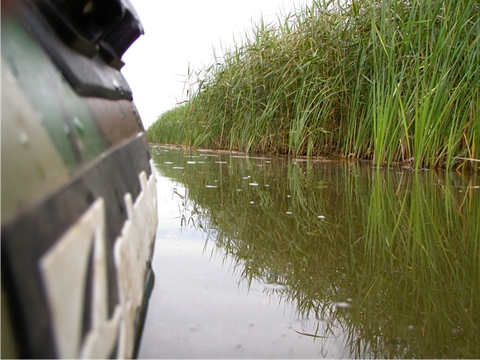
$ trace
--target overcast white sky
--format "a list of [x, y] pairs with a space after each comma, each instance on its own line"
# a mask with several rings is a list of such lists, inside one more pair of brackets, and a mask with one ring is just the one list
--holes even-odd
[[250, 31], [253, 23], [257, 23], [261, 16], [268, 22], [277, 21], [277, 16], [281, 11], [285, 13], [303, 4], [311, 3], [311, 0], [176, 0], [169, 1], [150, 0], [131, 0], [141, 19], [145, 29], [145, 34], [135, 42], [122, 58], [126, 64], [122, 70], [132, 89], [135, 102], [146, 129], [165, 111], [173, 108], [179, 102], [186, 99], [183, 91], [189, 65], [193, 68], [200, 69], [213, 63], [213, 48], [218, 56], [222, 55], [222, 46], [233, 47], [234, 39], [240, 44], [244, 31]]

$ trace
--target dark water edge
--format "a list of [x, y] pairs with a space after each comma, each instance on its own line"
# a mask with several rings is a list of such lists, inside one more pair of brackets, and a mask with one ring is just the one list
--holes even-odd
[[479, 313], [480, 266], [479, 261], [480, 215], [480, 182], [478, 177], [432, 171], [410, 171], [400, 168], [376, 170], [369, 163], [312, 161], [284, 158], [247, 157], [237, 154], [176, 150], [155, 146], [152, 151], [158, 174], [159, 225], [154, 261], [156, 280], [139, 357], [156, 358], [347, 358], [351, 357], [370, 358], [480, 358]]

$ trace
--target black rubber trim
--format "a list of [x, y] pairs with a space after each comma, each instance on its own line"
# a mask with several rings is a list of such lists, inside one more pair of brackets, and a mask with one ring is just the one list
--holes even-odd
[[30, 31], [36, 38], [59, 69], [75, 91], [81, 96], [96, 97], [114, 100], [124, 99], [129, 100], [133, 98], [131, 89], [123, 75], [119, 70], [106, 63], [98, 52], [91, 57], [83, 55], [66, 45], [50, 25], [39, 9], [35, 6], [24, 7], [22, 12], [26, 19]]

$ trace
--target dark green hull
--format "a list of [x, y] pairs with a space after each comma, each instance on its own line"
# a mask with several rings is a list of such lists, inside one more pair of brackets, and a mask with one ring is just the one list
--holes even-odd
[[134, 105], [130, 88], [120, 71], [122, 53], [142, 32], [141, 24], [127, 1], [70, 1], [45, 0], [41, 1], [2, 1], [2, 127], [1, 131], [2, 231], [2, 356], [46, 358], [63, 357], [131, 357], [135, 355], [153, 277], [150, 264], [157, 221], [155, 179], [143, 126]]

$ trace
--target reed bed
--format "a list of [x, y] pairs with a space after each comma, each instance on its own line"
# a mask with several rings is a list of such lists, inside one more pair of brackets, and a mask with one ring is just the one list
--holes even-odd
[[[285, 15], [275, 24], [260, 21], [245, 38], [241, 44], [237, 44], [198, 78], [196, 95], [181, 109], [182, 117], [176, 124], [169, 121], [170, 112], [165, 113], [148, 132], [151, 141], [160, 143], [173, 142], [192, 146], [266, 153], [315, 156], [333, 155], [351, 158], [371, 159], [378, 166], [400, 161], [414, 167], [459, 167], [478, 168], [480, 163], [480, 112], [479, 99], [480, 77], [480, 6], [477, 0], [388, 0], [353, 0], [343, 5], [333, 0], [314, 0], [311, 6], [299, 9], [296, 13]], [[177, 116], [179, 109], [172, 109]]]

